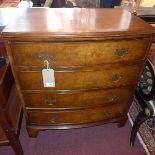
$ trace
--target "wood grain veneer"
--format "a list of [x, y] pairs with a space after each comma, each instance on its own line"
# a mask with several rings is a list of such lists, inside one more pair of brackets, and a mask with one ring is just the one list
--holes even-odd
[[[132, 92], [133, 88], [131, 87], [122, 87], [120, 88], [115, 88], [104, 90], [99, 90], [79, 92], [68, 92], [64, 93], [60, 92], [58, 93], [46, 92], [42, 93], [40, 90], [40, 92], [36, 92], [24, 93], [23, 94], [25, 101], [27, 110], [28, 109], [34, 109], [45, 110], [51, 109], [49, 110], [56, 109], [54, 110], [69, 109], [87, 108], [89, 107], [93, 108], [95, 106], [104, 106], [114, 104], [120, 102], [120, 103], [127, 102], [130, 98], [130, 93], [132, 96]], [[76, 97], [76, 101], [75, 99]]]
[[[87, 65], [94, 65], [113, 62], [126, 61], [135, 61], [144, 58], [146, 49], [149, 42], [149, 38], [144, 38], [146, 39], [133, 39], [125, 40], [117, 41], [119, 40], [96, 42], [79, 42], [67, 43], [69, 42], [63, 43], [41, 43], [43, 42], [38, 43], [30, 42], [32, 43], [27, 42], [21, 43], [19, 42], [11, 44], [13, 52], [14, 52], [14, 61], [17, 66], [42, 66], [43, 62], [41, 58], [38, 57], [44, 55], [42, 54], [51, 56], [51, 58], [49, 62], [52, 63], [52, 66], [75, 66], [80, 65], [78, 66]], [[120, 55], [118, 55], [119, 50], [120, 50], [123, 49], [127, 50], [127, 52], [124, 57]]]

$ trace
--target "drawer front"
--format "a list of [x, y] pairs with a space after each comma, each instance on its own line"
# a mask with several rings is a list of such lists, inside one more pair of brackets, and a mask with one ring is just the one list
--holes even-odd
[[123, 88], [116, 88], [98, 91], [83, 92], [79, 93], [69, 94], [58, 94], [46, 92], [40, 93], [24, 93], [24, 96], [26, 107], [31, 108], [43, 108], [60, 109], [64, 108], [64, 109], [68, 108], [87, 107], [101, 105], [108, 105], [119, 102], [120, 103], [124, 103], [128, 102], [131, 96], [132, 96], [133, 90], [134, 89], [125, 87], [127, 88], [121, 87]]
[[116, 105], [115, 106], [111, 106], [103, 108], [97, 108], [81, 110], [72, 111], [46, 112], [32, 111], [28, 111], [28, 117], [30, 121], [30, 124], [44, 125], [67, 124], [75, 124], [90, 123], [102, 121], [107, 120], [118, 117], [125, 114], [124, 110], [125, 108], [124, 106]]
[[15, 43], [11, 45], [13, 51], [14, 61], [17, 66], [43, 66], [43, 60], [48, 59], [50, 59], [49, 63], [53, 66], [66, 66], [87, 65], [91, 65], [107, 63], [111, 62], [126, 61], [143, 59], [145, 55], [146, 49], [148, 45], [149, 40], [141, 39], [142, 40], [136, 39], [133, 40], [120, 41], [106, 42], [98, 42], [94, 43], [94, 42], [83, 43], [79, 42], [75, 43]]
[[137, 77], [139, 73], [141, 65], [142, 64], [138, 64], [134, 66], [129, 66], [112, 69], [107, 68], [107, 69], [100, 70], [96, 71], [81, 71], [71, 72], [73, 71], [67, 72], [55, 72], [55, 81], [56, 85], [57, 86], [48, 88], [43, 86], [42, 73], [39, 71], [32, 71], [30, 72], [26, 71], [18, 72], [18, 76], [21, 86], [23, 90], [65, 90], [82, 89], [101, 88], [111, 87], [116, 86], [125, 85], [129, 85], [137, 83]]

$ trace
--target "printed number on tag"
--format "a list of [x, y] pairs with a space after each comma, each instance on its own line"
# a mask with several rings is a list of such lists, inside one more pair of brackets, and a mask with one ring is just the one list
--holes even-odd
[[44, 87], [55, 87], [55, 81], [54, 74], [54, 70], [52, 69], [43, 69], [42, 72], [43, 81]]

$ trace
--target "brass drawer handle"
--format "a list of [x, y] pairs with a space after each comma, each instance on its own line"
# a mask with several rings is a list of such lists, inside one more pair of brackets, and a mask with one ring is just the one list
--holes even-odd
[[126, 48], [122, 48], [120, 49], [116, 49], [116, 53], [115, 51], [116, 56], [117, 56], [121, 58], [128, 54], [128, 50], [130, 49]]
[[102, 115], [104, 119], [107, 119], [112, 117], [112, 114], [110, 112], [106, 111], [105, 112], [104, 111]]
[[54, 58], [54, 55], [50, 53], [40, 52], [38, 54], [38, 58], [42, 60], [47, 60], [48, 61]]
[[45, 99], [45, 104], [51, 106], [55, 104], [56, 103], [56, 99]]
[[58, 120], [58, 116], [54, 115], [53, 116], [49, 116], [48, 119], [49, 122], [51, 123], [55, 123], [56, 121], [57, 118]]
[[109, 79], [110, 81], [115, 82], [120, 81], [122, 78], [122, 76], [118, 74], [115, 74], [109, 77]]
[[105, 98], [109, 101], [107, 102], [112, 102], [116, 100], [117, 100], [117, 96], [115, 95], [110, 95]]

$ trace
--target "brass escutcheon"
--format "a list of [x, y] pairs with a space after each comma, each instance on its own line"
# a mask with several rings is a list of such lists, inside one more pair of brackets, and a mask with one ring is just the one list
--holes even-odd
[[110, 81], [115, 82], [116, 82], [122, 79], [122, 76], [118, 74], [115, 74], [109, 77], [109, 79]]
[[114, 101], [118, 98], [117, 97], [116, 95], [110, 95], [105, 98], [110, 102]]
[[42, 60], [47, 60], [48, 61], [54, 58], [54, 55], [50, 53], [40, 52], [38, 54], [38, 58]]
[[128, 55], [128, 50], [130, 49], [127, 48], [123, 48], [119, 49], [116, 49], [116, 50], [115, 54], [119, 57], [121, 58], [125, 56], [127, 53]]
[[54, 105], [56, 103], [56, 99], [45, 99], [45, 104], [49, 105], [50, 106]]
[[103, 112], [103, 116], [106, 120], [107, 119], [111, 117], [111, 113], [107, 111]]
[[51, 123], [55, 123], [55, 122], [58, 117], [59, 116], [54, 115], [53, 116], [49, 116], [48, 119]]

